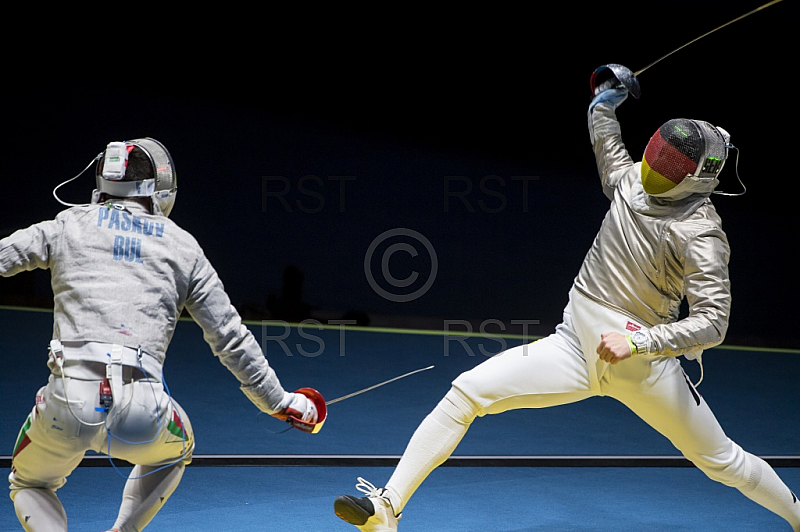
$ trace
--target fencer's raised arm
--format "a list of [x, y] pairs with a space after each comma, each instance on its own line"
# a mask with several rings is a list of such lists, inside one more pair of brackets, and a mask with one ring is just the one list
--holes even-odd
[[625, 101], [629, 92], [623, 88], [609, 88], [601, 91], [595, 96], [590, 104], [587, 114], [590, 138], [593, 146], [597, 167], [604, 193], [611, 200], [613, 196], [613, 190], [618, 183], [625, 168], [632, 166], [634, 162], [628, 153], [621, 139], [621, 128], [616, 116], [616, 108]]

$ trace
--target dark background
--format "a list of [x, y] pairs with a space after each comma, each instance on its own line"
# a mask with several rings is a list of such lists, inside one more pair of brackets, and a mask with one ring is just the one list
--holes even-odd
[[[370, 325], [441, 324], [441, 320], [493, 320], [487, 328], [496, 333], [513, 320], [539, 320], [531, 334], [547, 334], [559, 320], [572, 281], [608, 206], [600, 188], [586, 126], [590, 74], [601, 64], [620, 63], [636, 71], [703, 34], [765, 4], [761, 1], [627, 1], [599, 4], [571, 3], [514, 9], [393, 6], [290, 10], [284, 6], [175, 13], [137, 9], [92, 13], [56, 12], [19, 18], [20, 32], [4, 39], [4, 138], [0, 166], [5, 192], [0, 218], [0, 236], [53, 216], [63, 208], [52, 196], [53, 187], [77, 174], [109, 141], [151, 136], [165, 143], [175, 159], [180, 191], [171, 218], [194, 234], [219, 272], [235, 304], [246, 318], [353, 318]], [[705, 120], [728, 129], [741, 153], [737, 169], [748, 190], [743, 197], [713, 197], [732, 245], [733, 314], [726, 343], [798, 348], [795, 208], [796, 84], [790, 75], [795, 56], [796, 2], [785, 0], [724, 27], [662, 60], [641, 74], [642, 98], [630, 98], [617, 110], [627, 147], [638, 160], [651, 134], [668, 118], [683, 117]], [[419, 232], [436, 251], [434, 261], [416, 241], [417, 258], [403, 251], [391, 255], [390, 272], [399, 280], [418, 272], [417, 288], [438, 267], [431, 289], [410, 303], [391, 302], [371, 289], [363, 266], [368, 247], [379, 234], [399, 227]], [[0, 281], [1, 303], [45, 307], [50, 303], [48, 272], [33, 272]], [[289, 265], [302, 272], [301, 305], [289, 309], [275, 305]], [[87, 202], [94, 185], [92, 170], [59, 190], [67, 202]], [[735, 150], [721, 175], [723, 190], [739, 191]], [[373, 278], [379, 278], [380, 262], [372, 264]]]

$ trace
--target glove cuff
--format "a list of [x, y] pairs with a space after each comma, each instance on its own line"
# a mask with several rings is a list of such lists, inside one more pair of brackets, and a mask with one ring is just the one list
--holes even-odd
[[604, 90], [595, 96], [592, 100], [589, 107], [589, 114], [591, 114], [595, 107], [599, 104], [605, 102], [613, 109], [617, 107], [627, 99], [628, 91], [623, 88], [614, 88], [610, 89]]

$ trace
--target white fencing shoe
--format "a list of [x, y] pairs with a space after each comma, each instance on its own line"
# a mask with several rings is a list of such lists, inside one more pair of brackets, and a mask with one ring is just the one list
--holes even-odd
[[359, 498], [348, 495], [341, 495], [334, 501], [334, 509], [337, 516], [347, 522], [354, 525], [362, 532], [396, 532], [398, 528], [398, 521], [402, 515], [395, 515], [389, 499], [385, 495], [385, 488], [377, 488], [359, 476], [356, 488], [368, 496]]

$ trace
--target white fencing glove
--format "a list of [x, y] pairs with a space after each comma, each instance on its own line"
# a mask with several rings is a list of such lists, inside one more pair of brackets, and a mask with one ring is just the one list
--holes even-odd
[[325, 401], [321, 394], [312, 388], [301, 388], [295, 392], [285, 392], [285, 397], [280, 411], [271, 416], [287, 422], [299, 430], [310, 433], [317, 433], [322, 428], [327, 416], [327, 410]]
[[285, 421], [291, 416], [306, 422], [315, 423], [317, 420], [317, 410], [315, 405], [309, 398], [302, 394], [298, 393], [286, 392], [283, 404], [281, 410], [272, 416]]

